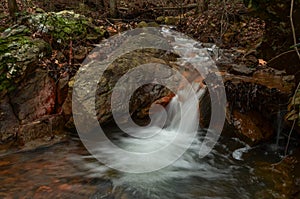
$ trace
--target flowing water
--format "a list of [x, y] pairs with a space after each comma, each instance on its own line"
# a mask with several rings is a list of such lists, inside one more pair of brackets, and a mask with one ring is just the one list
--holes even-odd
[[[198, 143], [206, 132], [199, 130], [197, 138], [188, 151], [184, 154], [182, 158], [169, 167], [153, 172], [145, 174], [132, 174], [119, 172], [106, 167], [93, 158], [88, 158], [89, 154], [76, 137], [66, 142], [47, 148], [43, 148], [31, 151], [11, 154], [0, 157], [0, 198], [111, 198], [135, 198], [139, 199], [148, 198], [201, 198], [205, 199], [208, 198], [218, 199], [255, 198], [258, 193], [265, 190], [272, 190], [275, 188], [262, 176], [257, 175], [256, 170], [258, 169], [256, 163], [261, 162], [276, 162], [280, 160], [279, 156], [273, 151], [264, 146], [257, 147], [253, 149], [248, 148], [242, 152], [239, 149], [247, 147], [244, 143], [235, 138], [221, 137], [218, 143], [209, 155], [201, 159], [198, 158], [199, 147]], [[109, 127], [107, 130], [118, 135], [119, 130], [117, 127]], [[126, 139], [117, 136], [120, 142]], [[162, 140], [163, 143], [169, 140]]]
[[[158, 130], [154, 126], [141, 133], [148, 139], [140, 139], [126, 136], [114, 125], [107, 126], [105, 131], [111, 135], [111, 139], [119, 146], [134, 152], [147, 152], [155, 150], [168, 144], [181, 133], [195, 131], [196, 135], [187, 151], [176, 161], [170, 165], [159, 170], [147, 173], [130, 173], [122, 172], [109, 168], [102, 164], [87, 152], [77, 137], [65, 142], [46, 148], [42, 148], [30, 151], [8, 154], [0, 157], [0, 198], [106, 198], [165, 199], [169, 198], [196, 199], [233, 199], [239, 198], [248, 199], [256, 198], [263, 190], [272, 190], [276, 193], [273, 186], [262, 176], [257, 175], [257, 162], [268, 162], [273, 163], [280, 160], [280, 156], [274, 151], [264, 145], [253, 148], [236, 138], [226, 137], [221, 136], [218, 142], [209, 154], [203, 158], [199, 158], [200, 147], [206, 133], [211, 133], [206, 129], [199, 129], [197, 119], [198, 109], [198, 103], [190, 100], [190, 94], [188, 90], [183, 90], [173, 98], [166, 109], [167, 117], [167, 124], [163, 130], [158, 133], [152, 134]], [[97, 153], [116, 162], [128, 161], [130, 165], [136, 165], [127, 157], [123, 157], [118, 154], [112, 154], [103, 146], [99, 146]], [[168, 161], [176, 151], [171, 151], [163, 157], [160, 161]], [[194, 88], [199, 98], [203, 95], [203, 89]], [[152, 121], [160, 120], [161, 114], [156, 114]], [[150, 164], [156, 164], [156, 162], [145, 162], [138, 165], [139, 166]], [[180, 126], [180, 120], [184, 120], [184, 126]], [[187, 138], [181, 137], [183, 142]], [[182, 147], [179, 141], [178, 148]], [[183, 41], [182, 46], [187, 42]]]

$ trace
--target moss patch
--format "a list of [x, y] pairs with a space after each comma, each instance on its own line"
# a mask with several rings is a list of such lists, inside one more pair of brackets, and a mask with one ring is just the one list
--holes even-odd
[[42, 40], [38, 39], [32, 39], [29, 37], [30, 31], [26, 26], [20, 25], [22, 26], [15, 26], [4, 31], [0, 39], [0, 93], [5, 93], [10, 91], [14, 89], [16, 83], [20, 81], [23, 77], [26, 71], [30, 70], [31, 67], [36, 67], [36, 63], [41, 57], [47, 56], [51, 54], [51, 48], [47, 43]]
[[53, 42], [57, 44], [57, 47], [61, 47], [65, 45], [68, 45], [70, 41], [78, 41], [86, 39], [95, 40], [100, 40], [106, 34], [106, 30], [102, 26], [98, 27], [93, 24], [91, 19], [79, 14], [75, 13], [72, 11], [63, 11], [55, 13], [56, 12], [43, 13], [39, 13], [35, 15], [32, 15], [28, 21], [30, 25], [34, 30], [43, 34], [48, 34], [53, 38]]

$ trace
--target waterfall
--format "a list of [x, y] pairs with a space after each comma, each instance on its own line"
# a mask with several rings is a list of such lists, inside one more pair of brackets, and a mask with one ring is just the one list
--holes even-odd
[[[199, 100], [204, 94], [207, 88], [200, 88], [198, 84], [194, 83], [192, 87], [187, 87], [179, 91], [171, 100], [165, 109], [155, 113], [151, 117], [151, 127], [140, 130], [130, 129], [130, 135], [143, 135], [140, 137], [119, 135], [115, 135], [114, 139], [118, 141], [116, 143], [120, 148], [133, 153], [145, 153], [145, 157], [147, 154], [173, 144], [172, 150], [170, 150], [162, 156], [159, 160], [173, 163], [173, 158], [177, 156], [179, 150], [184, 150], [188, 143], [193, 143], [198, 130], [199, 124], [199, 112], [198, 108], [199, 104]], [[107, 159], [114, 164], [124, 164], [122, 165], [113, 165], [119, 167], [124, 167], [124, 169], [129, 166], [142, 168], [148, 166], [152, 163], [154, 168], [158, 162], [150, 161], [157, 158], [156, 157], [150, 158], [143, 161], [137, 162], [121, 154], [112, 154], [109, 146], [105, 144], [101, 144], [94, 153], [103, 159]], [[180, 165], [180, 167], [191, 167], [191, 164], [188, 164], [188, 161], [192, 161], [191, 157], [185, 156], [177, 161], [176, 165]], [[164, 119], [166, 113], [167, 119], [164, 128], [154, 125]], [[193, 147], [197, 147], [198, 151], [193, 151], [195, 156], [198, 152], [201, 145], [198, 141], [197, 146], [190, 146]], [[89, 167], [96, 170], [93, 173], [97, 175], [97, 171], [99, 168], [93, 166]], [[196, 100], [192, 97], [196, 94]], [[93, 156], [88, 156], [84, 158], [90, 158]], [[175, 142], [175, 139], [180, 141]]]
[[[199, 130], [199, 101], [206, 91], [206, 88], [200, 88], [198, 83], [193, 83], [191, 87], [186, 87], [177, 92], [165, 109], [167, 116], [166, 124], [164, 128], [152, 126], [137, 133], [144, 134], [142, 139], [132, 136], [124, 136], [120, 135], [113, 137], [117, 144], [125, 150], [135, 153], [146, 153], [154, 151], [172, 144], [173, 140], [179, 138], [180, 142], [176, 142], [176, 146], [171, 150], [161, 156], [159, 161], [171, 161], [179, 150], [186, 146], [186, 142], [192, 142], [184, 153], [178, 159], [174, 161], [168, 166], [152, 172], [144, 173], [129, 173], [117, 171], [112, 172], [112, 169], [91, 160], [95, 156], [85, 156], [82, 158], [86, 159], [84, 175], [93, 178], [101, 177], [111, 179], [115, 190], [119, 188], [132, 192], [147, 193], [149, 198], [170, 198], [177, 191], [170, 188], [170, 184], [177, 183], [176, 179], [181, 179], [178, 183], [182, 183], [186, 180], [196, 178], [208, 180], [226, 179], [231, 179], [232, 171], [235, 167], [221, 166], [215, 163], [216, 159], [220, 159], [226, 166], [232, 160], [228, 159], [229, 154], [222, 154], [215, 148], [206, 156], [204, 161], [198, 156], [206, 133], [213, 133]], [[107, 158], [116, 164], [130, 164], [135, 167], [147, 167], [150, 165], [155, 166], [158, 162], [146, 160], [141, 162], [136, 162], [128, 157], [113, 153], [104, 145], [100, 145], [96, 152], [103, 158]], [[155, 113], [151, 118], [154, 122], [160, 120], [164, 113]], [[193, 137], [187, 135], [194, 133], [191, 131], [196, 131]], [[228, 150], [224, 145], [222, 153]], [[192, 99], [195, 93], [197, 100]], [[123, 165], [125, 168], [129, 165]]]
[[277, 131], [276, 138], [276, 148], [278, 151], [280, 137], [281, 129], [282, 117], [280, 109], [277, 113], [277, 126], [276, 133]]

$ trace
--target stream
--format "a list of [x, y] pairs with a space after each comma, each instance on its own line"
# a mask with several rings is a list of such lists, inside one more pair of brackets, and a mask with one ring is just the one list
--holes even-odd
[[[104, 198], [198, 198], [204, 199], [209, 198], [217, 199], [256, 198], [256, 194], [264, 190], [272, 190], [273, 186], [266, 181], [263, 176], [258, 176], [255, 171], [257, 168], [256, 163], [261, 162], [269, 162], [274, 163], [280, 161], [280, 156], [268, 146], [264, 145], [251, 149], [244, 150], [247, 146], [237, 138], [231, 138], [221, 137], [218, 143], [210, 154], [202, 159], [197, 159], [197, 151], [190, 149], [186, 152], [191, 157], [195, 157], [190, 162], [147, 174], [135, 174], [123, 173], [113, 170], [107, 168], [96, 160], [92, 158], [86, 159], [80, 159], [79, 156], [85, 157], [89, 157], [89, 154], [80, 142], [78, 138], [74, 137], [70, 140], [47, 148], [42, 148], [31, 151], [10, 154], [0, 157], [0, 176], [1, 181], [0, 192], [0, 198]], [[109, 127], [111, 132], [117, 133], [120, 129]], [[200, 138], [203, 132], [199, 130], [198, 137]]]
[[[206, 135], [211, 130], [198, 128], [197, 113], [198, 101], [191, 101], [190, 93], [183, 89], [178, 95], [174, 97], [166, 108], [167, 118], [167, 124], [162, 131], [153, 135], [156, 130], [155, 124], [139, 133], [146, 135], [145, 139], [126, 136], [114, 123], [106, 126], [104, 131], [108, 134], [115, 144], [133, 152], [149, 152], [164, 146], [178, 135], [181, 142], [176, 143], [179, 149], [186, 138], [181, 135], [195, 130], [195, 135], [190, 146], [181, 157], [168, 166], [158, 170], [144, 173], [128, 173], [109, 168], [101, 163], [86, 150], [78, 136], [74, 135], [67, 141], [51, 146], [28, 151], [10, 153], [0, 156], [0, 198], [67, 198], [78, 199], [85, 198], [98, 199], [102, 198], [107, 199], [111, 198], [122, 199], [166, 199], [170, 198], [179, 199], [248, 199], [259, 198], [267, 189], [274, 195], [280, 196], [281, 193], [274, 189], [274, 185], [268, 180], [268, 173], [264, 176], [260, 175], [260, 163], [270, 164], [280, 162], [286, 143], [279, 139], [283, 132], [278, 132], [278, 140], [252, 147], [237, 138], [221, 136], [209, 154], [202, 158], [199, 157], [200, 147]], [[116, 165], [120, 159], [129, 165], [117, 165], [117, 168], [133, 166], [137, 163], [129, 157], [125, 157], [118, 154], [113, 154], [105, 145], [100, 147], [95, 151], [99, 157], [113, 161]], [[180, 48], [192, 48], [194, 44], [185, 40], [180, 40]], [[162, 162], [173, 158], [175, 151], [170, 151], [161, 158]], [[158, 112], [151, 119], [160, 122], [165, 115]], [[138, 162], [139, 167], [148, 167], [150, 163], [156, 165], [156, 162]], [[202, 89], [196, 88], [198, 98], [203, 95]], [[291, 139], [291, 145], [295, 147], [298, 141]], [[181, 58], [180, 63], [187, 60]]]

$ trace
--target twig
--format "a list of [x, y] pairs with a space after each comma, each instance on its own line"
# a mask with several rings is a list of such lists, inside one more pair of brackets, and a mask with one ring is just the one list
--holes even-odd
[[294, 48], [299, 58], [300, 61], [300, 54], [296, 45], [297, 45], [297, 42], [295, 30], [293, 20], [293, 12], [294, 0], [291, 0], [290, 16], [290, 20], [292, 31], [294, 43], [295, 47]]
[[[296, 121], [296, 118], [293, 122], [293, 124], [291, 128], [288, 136], [288, 140], [285, 148], [285, 157], [287, 154], [287, 152], [290, 141], [291, 135], [295, 125]], [[300, 86], [300, 82], [299, 82], [296, 89], [292, 99], [293, 103], [293, 108], [295, 111], [295, 100], [297, 92]]]
[[108, 22], [111, 26], [111, 27], [117, 31], [118, 33], [119, 31], [119, 30], [117, 26], [109, 21], [108, 19], [105, 19], [107, 23]]
[[70, 46], [69, 53], [69, 63], [68, 63], [70, 67], [72, 65], [73, 53], [73, 43], [71, 39], [70, 41], [69, 48]]
[[[290, 19], [290, 20], [292, 31], [294, 43], [295, 46], [297, 43], [295, 30], [293, 22], [293, 10], [294, 0], [291, 0], [290, 17], [289, 15]], [[288, 137], [288, 139], [285, 150], [285, 156], [287, 155], [287, 151], [289, 146], [290, 141], [292, 132], [296, 123], [296, 118], [293, 122], [293, 124], [290, 130]], [[296, 109], [295, 100], [296, 95], [298, 90], [300, 86], [300, 82], [299, 82], [296, 89], [294, 94], [293, 97], [293, 107], [294, 111]], [[300, 61], [300, 54], [296, 45], [294, 48], [299, 58]]]
[[278, 55], [277, 55], [271, 59], [269, 61], [268, 59], [268, 63], [269, 63], [283, 55], [287, 54], [291, 52], [295, 51], [295, 49], [291, 49], [293, 50], [286, 51], [282, 53], [281, 53]]

